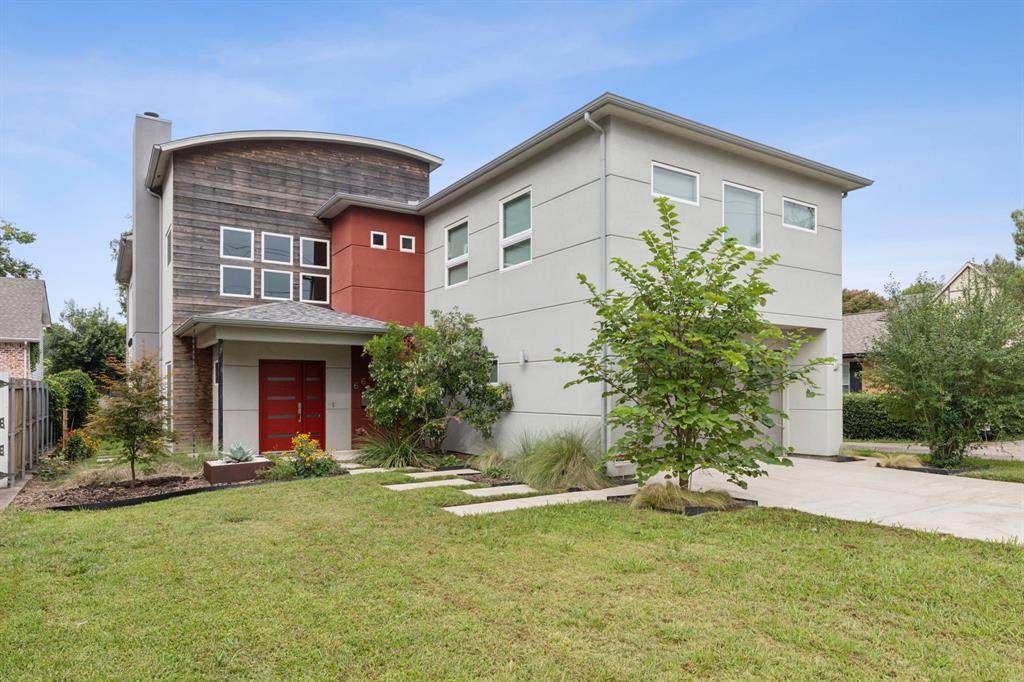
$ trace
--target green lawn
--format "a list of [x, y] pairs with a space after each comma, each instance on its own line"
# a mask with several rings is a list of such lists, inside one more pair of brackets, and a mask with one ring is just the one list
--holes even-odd
[[971, 679], [1019, 679], [1024, 659], [1024, 548], [845, 522], [783, 510], [749, 510], [688, 518], [603, 502], [459, 519], [438, 509], [469, 498], [453, 488], [393, 493], [377, 483], [404, 479], [395, 473], [275, 484], [209, 493], [112, 511], [61, 513], [0, 513], [0, 667], [5, 679], [559, 679]]
[[[1024, 483], [1024, 460], [999, 460], [974, 457], [967, 457], [964, 461], [963, 467], [971, 467], [978, 466], [986, 468], [958, 474], [957, 476], [1018, 483]], [[873, 457], [882, 458], [901, 453], [886, 452], [856, 448], [845, 448], [843, 454], [862, 457]]]

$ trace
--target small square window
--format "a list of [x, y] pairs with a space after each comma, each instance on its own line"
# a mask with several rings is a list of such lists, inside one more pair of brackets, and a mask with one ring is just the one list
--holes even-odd
[[783, 204], [783, 226], [804, 230], [812, 232], [816, 232], [817, 225], [816, 220], [816, 206], [790, 199], [784, 197]]
[[415, 237], [410, 235], [401, 235], [400, 240], [400, 251], [412, 253], [415, 252]]
[[246, 260], [253, 260], [253, 231], [251, 230], [227, 227], [221, 227], [221, 256], [224, 258], [230, 258]]
[[304, 237], [300, 241], [301, 261], [301, 266], [306, 267], [328, 268], [329, 241]]
[[265, 232], [262, 235], [262, 261], [292, 265], [292, 238], [287, 235]]
[[327, 275], [301, 274], [301, 301], [313, 303], [327, 303], [329, 291], [329, 279]]
[[370, 244], [371, 248], [382, 249], [387, 249], [387, 236], [385, 232], [371, 231], [370, 236]]
[[468, 279], [468, 263], [464, 262], [461, 264], [453, 266], [448, 269], [448, 280], [447, 285], [450, 286], [464, 282]]
[[262, 298], [272, 300], [292, 300], [292, 273], [287, 271], [262, 270]]
[[252, 289], [253, 283], [253, 268], [249, 267], [221, 265], [221, 295], [238, 297], [253, 298], [253, 293]]

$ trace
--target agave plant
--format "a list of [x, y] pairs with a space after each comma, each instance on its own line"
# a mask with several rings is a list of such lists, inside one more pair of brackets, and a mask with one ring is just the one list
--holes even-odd
[[247, 462], [252, 461], [255, 456], [253, 450], [239, 443], [235, 443], [230, 448], [228, 452], [224, 453], [224, 460], [229, 462], [236, 463]]

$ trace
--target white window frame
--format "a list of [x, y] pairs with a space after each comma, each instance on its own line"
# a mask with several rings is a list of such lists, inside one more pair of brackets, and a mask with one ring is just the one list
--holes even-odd
[[[469, 254], [469, 222], [468, 217], [464, 217], [447, 226], [444, 231], [444, 242], [442, 251], [442, 255], [445, 260], [444, 277], [445, 284], [444, 288], [447, 289], [460, 286], [469, 282], [468, 270]], [[467, 248], [466, 253], [451, 259], [448, 258], [448, 237], [451, 230], [462, 226], [466, 225], [467, 235]], [[467, 279], [454, 284], [449, 284], [449, 272], [452, 268], [463, 264], [467, 264]]]
[[[387, 250], [387, 233], [382, 231], [370, 231], [370, 248], [376, 249]], [[374, 241], [374, 237], [378, 235], [383, 237], [383, 243], [380, 245], [375, 245]]]
[[[330, 244], [329, 240], [307, 237], [300, 237], [300, 249], [298, 263], [299, 267], [326, 270], [330, 268], [331, 255]], [[323, 266], [304, 263], [302, 259], [303, 247], [305, 242], [323, 243], [327, 245], [326, 253], [327, 263]]]
[[[818, 226], [817, 216], [818, 212], [818, 206], [814, 204], [794, 199], [783, 195], [782, 200], [782, 223], [784, 227], [798, 230], [805, 233], [811, 233], [816, 234]], [[813, 209], [814, 221], [814, 226], [812, 230], [805, 227], [790, 224], [785, 222], [785, 206], [786, 202], [792, 203], [809, 208]]]
[[[294, 261], [294, 240], [293, 236], [281, 233], [267, 232], [261, 232], [261, 262], [282, 265], [292, 266]], [[266, 256], [265, 238], [269, 236], [287, 238], [289, 241], [289, 259], [287, 262], [283, 261], [268, 260]]]
[[[416, 239], [414, 235], [400, 235], [399, 242], [399, 251], [407, 253], [415, 253], [416, 249]], [[405, 240], [411, 240], [411, 244], [412, 244], [410, 248], [406, 248], [403, 244]]]
[[[531, 264], [533, 260], [532, 235], [533, 231], [532, 198], [532, 189], [531, 185], [503, 198], [499, 202], [498, 246], [499, 268], [500, 272], [512, 270]], [[531, 194], [529, 205], [530, 211], [530, 229], [524, 231], [508, 237], [504, 237], [504, 205], [528, 193]], [[504, 266], [504, 249], [527, 240], [531, 240], [530, 257], [527, 261], [510, 266]]]
[[[300, 302], [319, 304], [329, 304], [331, 296], [330, 281], [330, 274], [310, 273], [300, 273], [300, 285], [299, 290]], [[302, 286], [302, 277], [308, 277], [322, 278], [326, 280], [326, 299], [321, 301], [322, 300], [309, 299], [305, 298]]]
[[[255, 248], [254, 241], [254, 230], [246, 228], [240, 228], [228, 226], [220, 226], [220, 243], [219, 250], [220, 258], [250, 262], [254, 262], [254, 252]], [[241, 232], [246, 232], [249, 234], [250, 248], [250, 256], [248, 257], [225, 255], [224, 250], [224, 234], [225, 230], [229, 230]]]
[[[651, 195], [655, 197], [666, 197], [672, 201], [699, 207], [700, 203], [700, 173], [685, 169], [668, 164], [652, 160], [651, 164], [650, 181]], [[690, 176], [695, 179], [695, 191], [696, 201], [661, 193], [655, 191], [654, 182], [654, 171], [655, 167]]]
[[[237, 265], [231, 264], [220, 264], [220, 295], [226, 297], [254, 299], [254, 268], [250, 266]], [[224, 268], [244, 269], [249, 271], [250, 279], [250, 291], [249, 295], [232, 293], [226, 293], [224, 290]]]
[[[293, 271], [287, 270], [277, 270], [265, 268], [261, 270], [261, 299], [281, 301], [290, 301], [294, 299], [294, 282]], [[287, 298], [275, 297], [270, 297], [265, 294], [265, 277], [266, 273], [285, 274], [289, 275], [289, 295]]]
[[[760, 199], [759, 234], [760, 247], [756, 247], [750, 246], [737, 241], [740, 246], [756, 252], [763, 252], [765, 247], [764, 240], [764, 194], [762, 190], [730, 181], [723, 180], [722, 205], [722, 225], [727, 225], [725, 218], [726, 206], [726, 202], [724, 194], [724, 188], [728, 186], [744, 190], [758, 194]], [[729, 238], [726, 234], [724, 238]]]

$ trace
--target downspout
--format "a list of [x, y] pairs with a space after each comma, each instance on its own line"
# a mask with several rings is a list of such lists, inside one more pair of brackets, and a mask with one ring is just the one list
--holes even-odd
[[[607, 156], [607, 141], [605, 129], [594, 121], [589, 112], [584, 112], [584, 122], [599, 134], [600, 156], [600, 192], [601, 196], [600, 205], [600, 251], [601, 265], [599, 273], [599, 290], [602, 294], [607, 291], [608, 281], [608, 247], [607, 243], [608, 227]], [[601, 433], [602, 451], [607, 452], [610, 447], [610, 430], [607, 423], [608, 401], [605, 395], [607, 388], [607, 381], [601, 380]], [[602, 365], [607, 365], [608, 347], [606, 342], [602, 349]]]
[[218, 339], [217, 344], [217, 355], [215, 371], [215, 379], [217, 382], [217, 398], [218, 430], [217, 437], [218, 447], [217, 451], [218, 455], [224, 451], [224, 440], [223, 436], [224, 430], [224, 396], [223, 373], [223, 340]]

